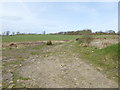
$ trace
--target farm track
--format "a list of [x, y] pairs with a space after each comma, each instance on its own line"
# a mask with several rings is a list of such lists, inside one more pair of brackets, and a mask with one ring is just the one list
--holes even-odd
[[26, 88], [116, 88], [118, 87], [117, 83], [113, 81], [108, 79], [107, 77], [96, 70], [95, 69], [94, 67], [84, 62], [85, 61], [79, 58], [79, 54], [75, 53], [74, 54], [72, 50], [73, 45], [67, 43], [70, 43], [68, 42], [66, 43], [57, 45], [53, 47], [48, 47], [44, 48], [42, 52], [46, 53], [43, 57], [43, 54], [39, 55], [34, 55], [29, 57], [24, 63], [22, 67], [18, 69], [19, 75], [22, 77], [31, 78], [28, 80], [24, 80], [24, 82], [22, 82]]

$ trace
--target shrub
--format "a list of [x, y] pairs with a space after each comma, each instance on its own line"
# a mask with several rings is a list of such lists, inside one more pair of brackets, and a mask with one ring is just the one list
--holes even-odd
[[49, 41], [47, 41], [47, 45], [52, 45], [52, 43], [49, 39]]
[[81, 38], [79, 38], [78, 43], [83, 44], [81, 43], [85, 43], [82, 41], [85, 41]]
[[78, 40], [78, 41], [81, 45], [81, 43], [85, 43], [85, 44], [89, 45], [93, 39], [90, 35], [85, 35]]
[[84, 37], [84, 41], [88, 46], [90, 44], [93, 39], [90, 35], [85, 35]]

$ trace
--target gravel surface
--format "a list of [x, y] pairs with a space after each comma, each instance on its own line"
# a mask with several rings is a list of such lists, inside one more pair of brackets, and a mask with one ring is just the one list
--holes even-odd
[[[63, 44], [57, 45], [51, 48], [49, 47], [43, 49], [45, 50], [41, 51], [47, 54], [44, 54], [31, 56], [26, 60], [21, 68], [18, 69], [19, 73], [21, 76], [22, 77], [31, 78], [28, 80], [24, 80], [23, 85], [24, 83], [24, 87], [31, 88], [116, 88], [118, 87], [117, 83], [113, 81], [108, 79], [105, 75], [102, 74], [93, 67], [93, 66], [86, 63], [81, 59], [79, 58], [79, 54], [72, 53], [72, 46], [70, 45], [65, 48], [64, 47], [69, 44], [65, 44], [67, 43]], [[48, 52], [50, 53], [47, 53]]]

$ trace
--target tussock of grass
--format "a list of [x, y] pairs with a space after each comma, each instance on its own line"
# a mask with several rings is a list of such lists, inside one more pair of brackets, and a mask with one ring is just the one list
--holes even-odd
[[31, 55], [39, 55], [39, 52], [31, 52]]
[[30, 78], [21, 77], [18, 79], [23, 80], [29, 80]]

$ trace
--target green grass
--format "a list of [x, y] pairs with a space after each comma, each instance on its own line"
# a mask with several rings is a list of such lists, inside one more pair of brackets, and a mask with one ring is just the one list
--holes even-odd
[[[81, 35], [17, 35], [15, 36], [2, 36], [2, 42], [18, 42], [31, 41], [36, 41], [49, 40], [75, 40], [77, 38], [83, 36]], [[103, 37], [110, 38], [117, 37], [117, 35], [93, 35], [93, 37], [94, 37], [105, 38]]]
[[20, 80], [29, 80], [30, 78], [23, 77], [19, 77]]
[[31, 52], [31, 55], [39, 55], [39, 53], [37, 52]]
[[95, 67], [99, 67], [103, 69], [102, 70], [101, 72], [105, 73], [108, 77], [112, 79], [112, 78], [117, 81], [118, 79], [118, 52], [120, 52], [120, 50], [118, 50], [118, 46], [120, 46], [120, 42], [119, 44], [115, 44], [105, 48], [101, 49], [97, 49], [94, 47], [84, 47], [80, 46], [77, 42], [76, 44], [76, 49], [75, 49], [79, 54], [80, 52], [81, 57], [86, 61], [89, 63], [93, 64]]
[[2, 42], [16, 42], [29, 41], [36, 41], [49, 40], [72, 40], [77, 38], [81, 36], [79, 35], [19, 35], [15, 36], [3, 36], [2, 38]]

